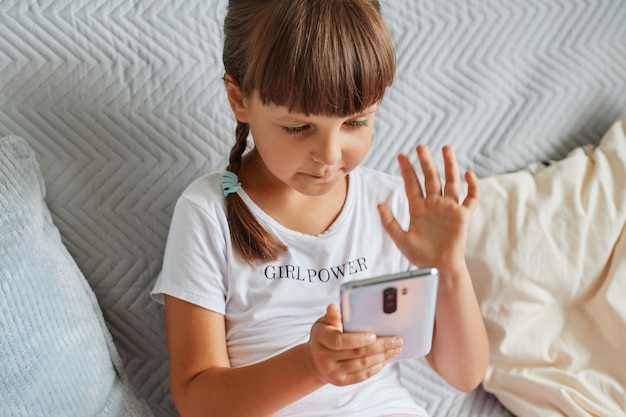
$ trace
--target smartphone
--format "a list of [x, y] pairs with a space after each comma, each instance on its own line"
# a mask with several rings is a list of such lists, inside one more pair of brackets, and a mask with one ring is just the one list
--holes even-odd
[[401, 355], [391, 360], [397, 360], [424, 356], [430, 352], [432, 341], [439, 274], [436, 268], [429, 267], [396, 274], [387, 275], [344, 283], [341, 287], [341, 309], [344, 332], [372, 332], [379, 336], [401, 336], [404, 342]]

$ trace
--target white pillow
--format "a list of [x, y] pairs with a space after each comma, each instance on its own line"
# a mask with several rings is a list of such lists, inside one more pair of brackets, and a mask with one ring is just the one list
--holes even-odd
[[0, 399], [0, 416], [52, 416], [145, 417], [153, 415], [146, 404], [135, 396], [125, 378], [120, 359], [105, 324], [94, 294], [72, 258], [62, 243], [44, 200], [45, 188], [33, 151], [23, 139], [14, 136], [0, 138]]
[[626, 191], [626, 117], [612, 126], [599, 145], [575, 149], [566, 159], [547, 166], [535, 166], [528, 170], [481, 180], [481, 198], [470, 227], [467, 258], [490, 337], [491, 363], [483, 385], [486, 390], [495, 394], [506, 407], [519, 416], [613, 416], [626, 414]]

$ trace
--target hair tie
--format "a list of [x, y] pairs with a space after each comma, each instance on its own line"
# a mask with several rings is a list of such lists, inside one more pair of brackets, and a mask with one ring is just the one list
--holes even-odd
[[225, 198], [229, 195], [236, 192], [241, 189], [241, 185], [236, 174], [230, 171], [225, 171], [222, 176], [221, 181], [222, 185], [223, 195]]

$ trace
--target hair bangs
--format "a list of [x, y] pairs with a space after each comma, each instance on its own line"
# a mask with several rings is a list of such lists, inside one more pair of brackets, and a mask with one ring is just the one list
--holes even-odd
[[258, 60], [248, 68], [250, 72], [250, 91], [256, 90], [263, 103], [284, 106], [293, 112], [328, 116], [343, 117], [359, 113], [381, 101], [387, 88], [392, 82], [395, 72], [395, 57], [394, 50], [376, 4], [371, 2], [369, 7], [356, 7], [352, 1], [318, 0], [298, 7], [295, 2], [284, 2], [293, 10], [274, 12], [276, 16], [283, 15], [275, 24], [268, 24], [260, 38], [274, 38], [262, 56], [259, 52]]

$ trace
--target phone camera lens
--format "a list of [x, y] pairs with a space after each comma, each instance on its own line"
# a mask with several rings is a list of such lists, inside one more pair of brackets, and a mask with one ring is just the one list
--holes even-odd
[[383, 309], [384, 313], [389, 314], [394, 313], [397, 309], [397, 289], [393, 287], [389, 287], [383, 291]]

